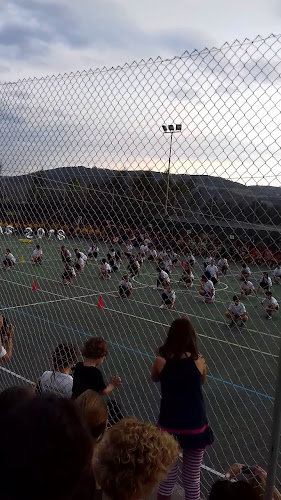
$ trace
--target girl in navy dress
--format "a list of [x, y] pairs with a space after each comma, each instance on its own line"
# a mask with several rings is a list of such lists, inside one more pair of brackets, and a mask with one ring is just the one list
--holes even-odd
[[[160, 382], [162, 393], [158, 426], [162, 430], [174, 435], [182, 449], [183, 459], [182, 476], [186, 500], [200, 500], [200, 470], [205, 448], [213, 443], [213, 434], [207, 419], [202, 390], [202, 386], [206, 380], [206, 366], [205, 359], [199, 354], [197, 346], [196, 335], [193, 325], [186, 319], [177, 319], [171, 325], [164, 345], [160, 347], [158, 355], [154, 361], [151, 372], [153, 382]], [[171, 497], [177, 477], [178, 467], [176, 463], [169, 473], [166, 479], [159, 485], [158, 500], [167, 500]]]

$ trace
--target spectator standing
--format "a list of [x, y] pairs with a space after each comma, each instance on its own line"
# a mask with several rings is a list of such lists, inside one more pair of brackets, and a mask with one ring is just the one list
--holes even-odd
[[[83, 346], [82, 353], [84, 360], [83, 362], [79, 362], [75, 367], [73, 379], [73, 387], [72, 398], [75, 399], [88, 389], [98, 392], [102, 395], [106, 395], [110, 393], [120, 384], [121, 380], [118, 375], [113, 375], [108, 386], [105, 382], [102, 373], [97, 367], [102, 364], [107, 354], [107, 346], [104, 340], [98, 337], [94, 337], [87, 340]], [[122, 414], [115, 400], [110, 400], [108, 403], [108, 407], [110, 415], [110, 423], [114, 423], [118, 421], [122, 418]]]
[[35, 390], [39, 393], [53, 393], [64, 397], [71, 398], [72, 396], [73, 378], [70, 373], [77, 358], [76, 350], [73, 345], [64, 344], [60, 344], [55, 350], [53, 354], [53, 370], [44, 372], [38, 382]]
[[110, 383], [106, 385], [101, 372], [97, 367], [102, 364], [108, 352], [106, 343], [102, 338], [96, 337], [92, 337], [86, 341], [82, 349], [82, 353], [84, 360], [83, 362], [78, 362], [75, 367], [73, 379], [73, 398], [75, 399], [88, 389], [91, 389], [103, 395], [110, 393], [120, 384], [120, 378], [116, 375], [112, 376]]
[[[202, 385], [206, 380], [206, 364], [204, 358], [199, 354], [197, 346], [196, 335], [193, 325], [186, 319], [177, 319], [171, 325], [164, 345], [160, 347], [158, 355], [154, 361], [151, 372], [153, 382], [160, 382], [162, 395], [158, 423], [159, 428], [175, 436], [182, 449], [183, 457], [183, 469], [182, 473], [185, 497], [191, 500], [200, 500], [200, 470], [205, 448], [213, 443], [213, 434], [207, 419], [204, 400], [202, 392]], [[158, 492], [158, 500], [167, 500], [171, 497], [177, 477], [177, 464], [170, 471], [165, 481], [160, 484]]]

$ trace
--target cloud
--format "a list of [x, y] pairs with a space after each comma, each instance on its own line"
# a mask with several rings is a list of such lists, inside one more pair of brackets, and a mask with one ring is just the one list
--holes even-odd
[[[125, 65], [114, 70], [78, 73], [36, 80], [30, 80], [0, 87], [0, 113], [3, 119], [0, 125], [0, 144], [5, 168], [11, 172], [27, 172], [41, 167], [50, 168], [79, 164], [112, 168], [152, 168], [165, 171], [167, 162], [167, 137], [161, 134], [161, 124], [169, 120], [183, 123], [183, 134], [174, 140], [172, 169], [182, 172], [199, 172], [242, 178], [248, 170], [253, 173], [273, 171], [279, 166], [281, 142], [278, 132], [281, 125], [279, 118], [273, 114], [281, 112], [278, 96], [280, 85], [279, 53], [281, 49], [280, 38], [274, 38], [252, 44], [225, 46], [220, 50], [206, 50], [185, 55], [181, 58], [169, 59], [171, 54], [196, 46], [202, 30], [189, 30], [164, 28], [159, 22], [154, 30], [149, 29], [127, 10], [125, 0], [83, 0], [79, 2], [60, 0], [51, 3], [44, 0], [13, 0], [5, 5], [0, 23], [0, 62], [10, 60], [11, 74], [17, 73], [22, 77], [30, 77], [30, 68], [39, 75], [43, 72], [63, 73], [67, 69], [115, 65], [116, 60], [130, 63], [134, 58], [151, 57], [147, 63]], [[163, 62], [154, 56], [163, 53]], [[150, 13], [155, 17], [155, 4]]]
[[2, 20], [0, 26], [0, 53], [3, 57], [8, 55], [14, 59], [33, 59], [36, 64], [36, 57], [49, 55], [53, 45], [60, 43], [71, 49], [85, 49], [89, 47], [101, 48], [110, 47], [113, 51], [131, 48], [136, 54], [144, 50], [147, 54], [147, 49], [152, 47], [173, 49], [175, 51], [193, 47], [194, 40], [183, 33], [171, 32], [164, 34], [147, 33], [143, 30], [132, 20], [127, 17], [124, 9], [112, 0], [97, 0], [87, 5], [87, 9], [81, 10], [80, 5], [70, 5], [64, 2], [58, 3], [45, 0], [11, 0], [3, 9]]
[[[25, 173], [41, 167], [50, 168], [79, 164], [109, 168], [129, 169], [148, 168], [165, 171], [167, 164], [168, 138], [161, 133], [161, 123], [178, 122], [183, 123], [183, 134], [174, 137], [172, 171], [193, 173], [202, 172], [247, 182], [250, 176], [258, 176], [264, 182], [270, 171], [277, 175], [280, 160], [281, 136], [279, 132], [281, 124], [281, 105], [275, 85], [256, 80], [255, 90], [249, 84], [246, 90], [244, 80], [236, 81], [238, 96], [218, 91], [225, 79], [208, 68], [204, 72], [207, 56], [205, 51], [194, 58], [188, 55], [177, 59], [135, 64], [116, 69], [79, 73], [36, 80], [24, 81], [0, 87], [3, 92], [0, 111], [4, 117], [0, 131], [0, 143], [5, 171]], [[249, 65], [248, 74], [255, 65]]]

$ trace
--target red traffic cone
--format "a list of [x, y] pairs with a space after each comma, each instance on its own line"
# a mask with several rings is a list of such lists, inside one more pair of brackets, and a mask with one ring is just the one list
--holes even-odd
[[35, 279], [32, 287], [32, 290], [37, 290], [37, 283]]
[[103, 301], [102, 296], [100, 296], [98, 301], [97, 308], [103, 308]]

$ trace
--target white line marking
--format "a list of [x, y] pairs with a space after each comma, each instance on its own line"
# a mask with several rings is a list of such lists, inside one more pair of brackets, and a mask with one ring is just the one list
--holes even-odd
[[[276, 358], [278, 358], [278, 356], [274, 354], [245, 346], [224, 340], [198, 333], [199, 336], [205, 338], [229, 345], [242, 348], [254, 352]], [[103, 309], [108, 311], [135, 318], [143, 321], [150, 322], [154, 324], [158, 324], [162, 326], [168, 327], [170, 325], [163, 323], [129, 313], [123, 311], [119, 311], [114, 309], [103, 306]], [[94, 304], [89, 302], [83, 301], [76, 297], [70, 297], [69, 299], [88, 305], [94, 306]], [[37, 290], [44, 293], [48, 293], [66, 299], [60, 295], [53, 292], [50, 292], [46, 290], [39, 289]], [[30, 288], [30, 286], [19, 283], [6, 280], [0, 280], [1, 281], [6, 281], [13, 284], [21, 286]], [[171, 310], [170, 312], [179, 312]], [[201, 318], [204, 319], [206, 318]]]
[[[97, 294], [88, 294], [86, 295], [85, 295], [77, 297], [66, 297], [59, 299], [53, 299], [55, 300], [37, 302], [26, 304], [14, 306], [4, 307], [6, 308], [0, 308], [0, 311], [7, 311], [19, 308], [31, 307], [32, 306], [43, 305], [53, 303], [70, 300], [80, 300], [80, 298], [84, 298], [94, 296]], [[45, 292], [44, 291], [40, 289], [37, 290]]]
[[221, 478], [225, 479], [225, 474], [219, 472], [203, 464], [202, 463], [201, 468], [202, 468], [211, 473]]
[[34, 386], [37, 385], [34, 382], [14, 372], [2, 366], [0, 366], [0, 370], [1, 370], [9, 374], [14, 376], [15, 377], [31, 384]]
[[[178, 314], [183, 315], [187, 315], [199, 319], [212, 322], [226, 326], [228, 323], [224, 322], [210, 318], [199, 316], [195, 314], [190, 313], [186, 313], [186, 311], [179, 311], [174, 309], [175, 310], [170, 310]], [[268, 336], [274, 338], [276, 338], [280, 340], [280, 336], [271, 334], [264, 332], [258, 331], [248, 328], [247, 327], [247, 331], [257, 334]], [[92, 289], [84, 287], [78, 287], [101, 295], [112, 295], [116, 297], [116, 292], [106, 292], [96, 291]], [[130, 302], [133, 302], [147, 306], [159, 309], [159, 306], [141, 301], [138, 301], [134, 299], [130, 299]], [[46, 290], [40, 290], [40, 291], [64, 298], [66, 297]], [[50, 278], [44, 277], [40, 277], [40, 279], [43, 279], [57, 283], [61, 283], [57, 280], [54, 280]], [[119, 311], [122, 314], [127, 315], [138, 318], [139, 317], [125, 312]], [[159, 324], [163, 324], [149, 319], [141, 318], [149, 322]], [[12, 282], [11, 283], [30, 288], [28, 285], [24, 285], [20, 283]], [[30, 274], [17, 271], [18, 273], [30, 276]], [[274, 357], [278, 357], [271, 353], [264, 353]], [[226, 341], [215, 338], [215, 340], [223, 342], [228, 342]], [[251, 348], [244, 346], [244, 348], [252, 350]], [[257, 352], [263, 353], [262, 351], [254, 350]], [[118, 311], [113, 310], [111, 311], [118, 312]], [[74, 299], [78, 301], [80, 299]], [[86, 304], [86, 302], [80, 301]], [[9, 282], [8, 280], [3, 280]], [[238, 345], [237, 343], [233, 345]], [[202, 334], [198, 334], [202, 336]], [[213, 338], [214, 337], [208, 337]]]

